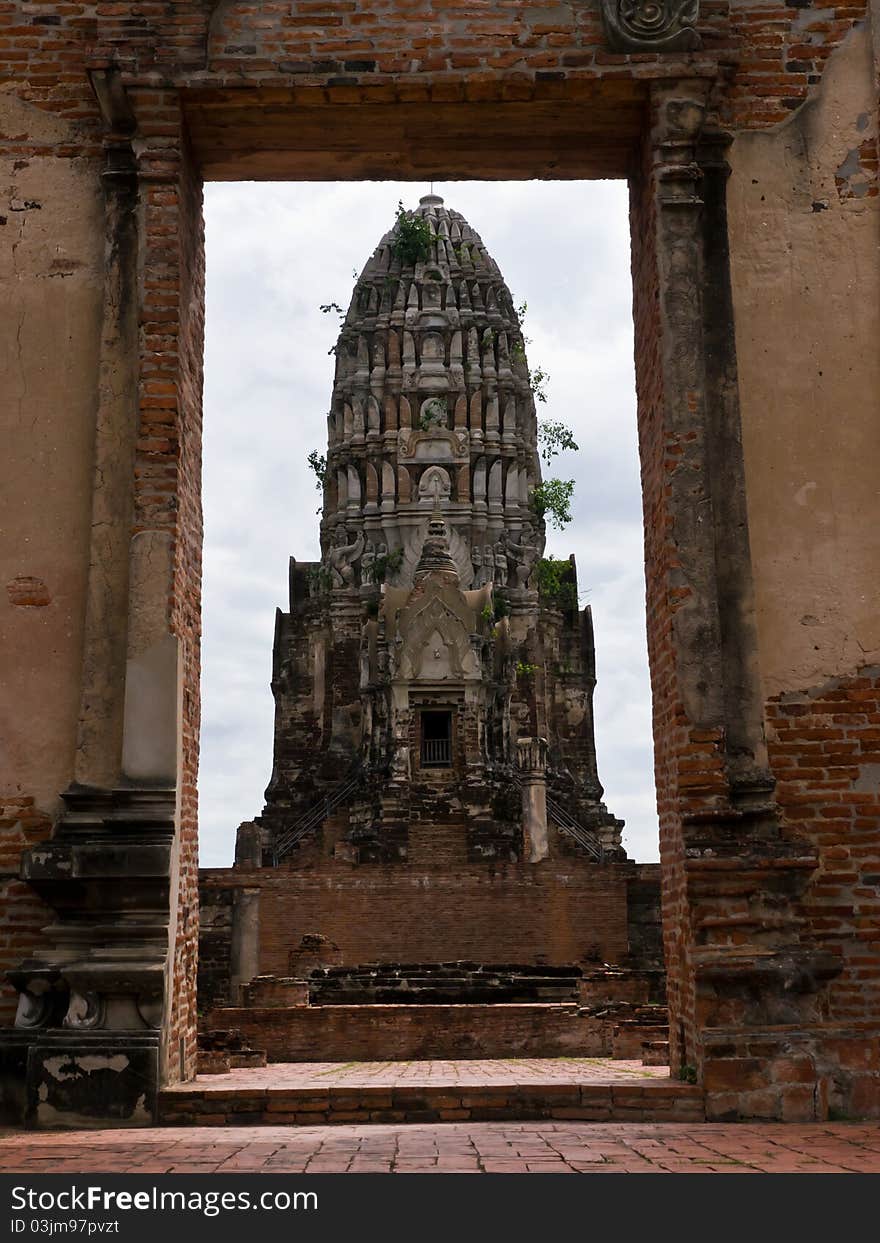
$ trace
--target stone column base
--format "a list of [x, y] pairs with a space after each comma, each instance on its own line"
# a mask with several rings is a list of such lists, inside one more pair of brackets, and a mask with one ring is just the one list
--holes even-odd
[[129, 1127], [156, 1125], [159, 1084], [159, 1053], [160, 1037], [158, 1032], [84, 1032], [60, 1028], [28, 1032], [18, 1029], [0, 1031], [0, 1123], [42, 1129]]

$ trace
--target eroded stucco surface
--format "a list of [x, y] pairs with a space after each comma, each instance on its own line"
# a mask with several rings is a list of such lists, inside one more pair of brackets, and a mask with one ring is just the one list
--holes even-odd
[[4, 501], [0, 603], [0, 648], [15, 655], [0, 675], [0, 782], [12, 792], [26, 793], [51, 812], [72, 776], [79, 701], [83, 613], [89, 550], [95, 381], [100, 334], [103, 219], [98, 171], [90, 160], [55, 157], [53, 147], [77, 140], [69, 124], [2, 91], [0, 95], [0, 137], [45, 144], [45, 156], [3, 159], [0, 167], [0, 280], [7, 292], [9, 313], [0, 317], [0, 399], [9, 452], [2, 455], [0, 486]]
[[831, 675], [877, 661], [880, 650], [880, 538], [877, 463], [880, 453], [880, 199], [867, 153], [876, 134], [877, 114], [869, 33], [856, 28], [830, 60], [820, 90], [783, 125], [738, 136], [732, 148], [729, 213], [749, 521], [758, 611], [760, 659], [767, 695], [814, 685]]

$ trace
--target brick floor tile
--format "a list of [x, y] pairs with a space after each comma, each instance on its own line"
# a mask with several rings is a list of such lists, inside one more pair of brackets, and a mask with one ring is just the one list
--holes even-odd
[[287, 1127], [231, 1126], [209, 1133], [199, 1127], [129, 1131], [33, 1133], [7, 1131], [0, 1135], [0, 1170], [22, 1174], [90, 1172], [184, 1173], [281, 1172], [471, 1172], [508, 1173], [549, 1172], [610, 1173], [715, 1172], [880, 1173], [880, 1133], [872, 1124], [756, 1124], [598, 1123], [556, 1120], [551, 1122], [468, 1122]]

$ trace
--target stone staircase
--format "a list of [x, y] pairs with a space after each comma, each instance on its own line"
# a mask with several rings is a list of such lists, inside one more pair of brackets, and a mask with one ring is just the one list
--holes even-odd
[[622, 1081], [610, 1074], [608, 1082], [584, 1082], [570, 1069], [544, 1076], [534, 1066], [521, 1068], [515, 1083], [469, 1078], [467, 1082], [405, 1081], [394, 1083], [336, 1083], [325, 1074], [297, 1085], [274, 1081], [272, 1067], [265, 1072], [242, 1072], [242, 1081], [233, 1088], [225, 1078], [184, 1083], [162, 1090], [159, 1099], [159, 1125], [208, 1127], [410, 1123], [475, 1121], [576, 1120], [598, 1122], [702, 1122], [705, 1118], [703, 1088], [665, 1078]]
[[202, 1023], [206, 1033], [233, 1030], [244, 1046], [231, 1046], [229, 1040], [202, 1041], [204, 1069], [248, 1064], [235, 1057], [246, 1049], [264, 1050], [270, 1063], [311, 1062], [317, 1054], [326, 1062], [414, 1061], [440, 1059], [589, 1057], [615, 1059], [655, 1066], [668, 1065], [668, 1020], [662, 971], [588, 965], [490, 964], [462, 960], [427, 963], [381, 962], [345, 966], [316, 956], [339, 952], [329, 943], [298, 952], [296, 974], [289, 977], [257, 976], [242, 989], [239, 1005], [212, 1008]]
[[252, 1049], [240, 1032], [234, 1029], [199, 1029], [199, 1046], [197, 1056], [197, 1073], [201, 1075], [225, 1074], [236, 1069], [248, 1069], [265, 1067], [267, 1063], [266, 1051]]
[[440, 963], [375, 963], [348, 967], [338, 966], [313, 969], [308, 977], [309, 1005], [428, 1005], [451, 1004], [465, 1005], [555, 1003], [569, 1003], [577, 999], [581, 969], [576, 966], [497, 965], [459, 961]]
[[666, 1001], [664, 973], [660, 969], [636, 970], [606, 968], [584, 974], [579, 984], [579, 997], [585, 1013], [606, 1025], [610, 1033], [610, 1053], [613, 1058], [642, 1060], [645, 1065], [668, 1065], [668, 1012]]

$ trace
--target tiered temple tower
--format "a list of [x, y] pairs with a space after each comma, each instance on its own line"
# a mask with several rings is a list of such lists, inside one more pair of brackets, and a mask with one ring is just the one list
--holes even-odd
[[592, 706], [595, 668], [591, 610], [578, 610], [574, 558], [561, 574], [541, 573], [546, 532], [532, 493], [540, 481], [536, 415], [520, 321], [499, 269], [472, 228], [438, 196], [426, 195], [416, 211], [430, 228], [430, 242], [417, 262], [402, 260], [398, 224], [383, 237], [359, 278], [335, 349], [336, 373], [330, 412], [319, 563], [290, 563], [290, 612], [277, 614], [272, 685], [276, 706], [274, 764], [262, 817], [239, 830], [238, 860], [297, 868], [317, 852], [353, 864], [421, 863], [449, 867], [483, 861], [536, 862], [558, 854], [599, 862], [625, 860], [619, 841], [622, 822], [606, 811], [597, 774]]

